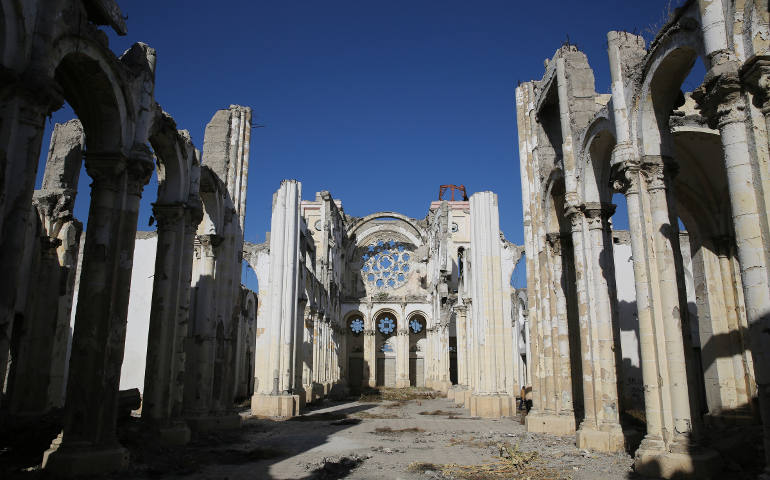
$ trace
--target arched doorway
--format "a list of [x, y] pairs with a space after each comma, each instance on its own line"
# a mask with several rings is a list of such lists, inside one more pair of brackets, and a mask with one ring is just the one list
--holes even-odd
[[397, 364], [396, 360], [397, 352], [397, 322], [395, 314], [389, 311], [385, 311], [375, 316], [376, 366], [376, 386], [396, 387], [396, 376]]
[[408, 322], [409, 340], [409, 380], [411, 386], [421, 387], [425, 386], [425, 364], [424, 353], [426, 338], [426, 320], [422, 314], [415, 314], [410, 317]]

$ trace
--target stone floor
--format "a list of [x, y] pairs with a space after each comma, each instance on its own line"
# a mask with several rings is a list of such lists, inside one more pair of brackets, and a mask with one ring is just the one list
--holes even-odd
[[[160, 448], [143, 431], [137, 418], [121, 423], [121, 441], [131, 452], [131, 468], [109, 477], [120, 480], [158, 478], [201, 480], [206, 479], [416, 479], [567, 479], [580, 480], [635, 479], [629, 454], [600, 454], [577, 450], [573, 436], [563, 438], [526, 432], [518, 419], [489, 420], [469, 417], [467, 410], [456, 407], [446, 398], [423, 398], [409, 400], [369, 402], [356, 400], [333, 402], [327, 401], [298, 418], [281, 421], [244, 416], [244, 427], [237, 431], [213, 433], [196, 438], [186, 447]], [[25, 471], [18, 470], [7, 478], [46, 478], [43, 472], [33, 465]], [[751, 478], [755, 475], [742, 471], [740, 465], [731, 465], [723, 478]]]

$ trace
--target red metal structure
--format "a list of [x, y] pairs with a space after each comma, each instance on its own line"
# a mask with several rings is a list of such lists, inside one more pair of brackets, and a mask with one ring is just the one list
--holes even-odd
[[439, 197], [438, 198], [439, 200], [443, 200], [444, 193], [448, 190], [451, 190], [451, 201], [455, 201], [455, 192], [457, 191], [459, 197], [459, 193], [462, 193], [462, 201], [468, 201], [468, 197], [464, 185], [457, 185], [449, 184], [447, 185], [440, 185]]

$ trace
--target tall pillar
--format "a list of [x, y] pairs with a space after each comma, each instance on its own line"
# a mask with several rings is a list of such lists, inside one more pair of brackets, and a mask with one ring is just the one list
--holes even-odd
[[43, 468], [62, 475], [104, 472], [127, 466], [128, 452], [119, 444], [116, 434], [116, 419], [120, 372], [124, 349], [127, 313], [139, 203], [142, 189], [149, 179], [153, 166], [149, 152], [139, 151], [130, 159], [118, 154], [87, 154], [85, 166], [92, 179], [90, 208], [70, 362], [63, 431], [44, 455]]
[[467, 327], [467, 305], [463, 304], [457, 304], [454, 308], [456, 323], [456, 343], [457, 377], [457, 384], [452, 387], [454, 391], [452, 394], [455, 404], [459, 405], [464, 403], [464, 393], [468, 387], [468, 372], [467, 337], [466, 331]]
[[7, 382], [6, 403], [9, 412], [17, 415], [44, 414], [52, 408], [63, 406], [63, 393], [66, 351], [70, 336], [70, 318], [76, 266], [82, 225], [72, 215], [82, 161], [83, 130], [79, 121], [73, 120], [55, 125], [47, 158], [42, 188], [34, 192], [25, 259], [19, 261], [26, 272], [26, 281], [18, 286], [18, 305], [21, 318], [14, 333], [13, 360], [10, 365]]
[[186, 424], [180, 419], [172, 419], [172, 412], [174, 405], [182, 395], [184, 384], [184, 369], [180, 370], [178, 349], [181, 345], [179, 339], [187, 334], [186, 323], [179, 323], [179, 312], [183, 302], [184, 284], [190, 284], [190, 278], [183, 278], [185, 260], [192, 261], [184, 256], [187, 237], [185, 233], [185, 204], [153, 205], [153, 212], [158, 224], [158, 238], [148, 339], [142, 410], [142, 419], [160, 429], [161, 438], [173, 444], [183, 444], [189, 442], [190, 432]]
[[470, 199], [471, 215], [471, 256], [473, 260], [473, 305], [480, 365], [479, 369], [480, 377], [471, 397], [471, 415], [490, 418], [515, 415], [515, 398], [506, 392], [505, 375], [501, 369], [505, 369], [505, 342], [512, 342], [512, 338], [505, 335], [504, 325], [503, 304], [504, 300], [501, 269], [501, 248], [497, 196], [492, 192], [476, 192]]
[[396, 387], [401, 388], [410, 387], [409, 370], [409, 331], [404, 318], [402, 316], [398, 325], [396, 347]]
[[583, 386], [585, 410], [585, 415], [576, 436], [578, 447], [608, 452], [622, 451], [624, 447], [624, 437], [619, 422], [618, 400], [611, 301], [607, 278], [613, 278], [608, 270], [613, 268], [612, 254], [607, 255], [607, 248], [611, 253], [612, 245], [605, 245], [604, 222], [612, 213], [608, 206], [606, 213], [601, 204], [586, 204], [582, 210], [573, 209], [569, 213], [571, 220], [578, 294]]
[[259, 379], [259, 389], [252, 398], [252, 413], [256, 415], [277, 416], [284, 417], [297, 415], [299, 411], [299, 398], [291, 392], [295, 375], [293, 369], [296, 363], [294, 344], [296, 336], [297, 322], [297, 298], [299, 274], [299, 235], [301, 184], [295, 180], [284, 180], [274, 197], [274, 202], [270, 236], [270, 254], [269, 316], [265, 334], [270, 335], [269, 350], [262, 360], [269, 366], [265, 369], [272, 377]]
[[313, 320], [313, 307], [306, 306], [302, 313], [303, 317], [301, 322], [303, 335], [302, 348], [303, 359], [302, 374], [302, 387], [305, 393], [306, 403], [310, 403], [314, 402], [313, 393], [314, 349], [313, 340], [314, 321]]
[[763, 186], [767, 184], [767, 158], [756, 158], [761, 155], [766, 155], [767, 149], [757, 147], [755, 141], [762, 137], [748, 135], [754, 131], [749, 124], [747, 114], [751, 108], [741, 87], [748, 89], [753, 95], [753, 103], [759, 107], [765, 119], [767, 132], [770, 127], [770, 57], [757, 55], [750, 58], [741, 69], [741, 81], [729, 73], [718, 75], [702, 86], [701, 98], [697, 98], [701, 111], [709, 120], [709, 126], [719, 128], [722, 143], [737, 251], [739, 261], [748, 326], [748, 336], [751, 349], [760, 415], [762, 420], [765, 457], [765, 474], [770, 476], [770, 270], [768, 266], [768, 246], [770, 242], [770, 231], [767, 193]]
[[19, 284], [24, 275], [19, 261], [25, 249], [25, 234], [35, 182], [46, 116], [61, 106], [62, 100], [56, 89], [48, 88], [43, 91], [28, 91], [30, 87], [37, 88], [41, 85], [24, 85], [20, 82], [9, 88], [19, 90], [0, 103], [0, 113], [3, 119], [0, 123], [0, 167], [3, 171], [0, 188], [0, 265], [3, 273], [0, 283], [0, 390], [6, 383], [6, 375], [10, 358], [10, 344], [15, 314], [16, 296]]
[[679, 470], [694, 472], [713, 467], [718, 456], [711, 451], [694, 452], [691, 443], [692, 424], [679, 291], [675, 262], [672, 224], [677, 219], [670, 219], [663, 159], [650, 156], [643, 165], [626, 149], [617, 147], [613, 155], [624, 160], [613, 164], [621, 165], [621, 176], [615, 182], [615, 188], [625, 194], [627, 203], [635, 280], [647, 427], [647, 432], [635, 456], [635, 468], [643, 474], [669, 477]]
[[540, 316], [538, 337], [542, 362], [537, 366], [542, 369], [539, 389], [541, 402], [537, 409], [528, 414], [526, 420], [527, 431], [564, 435], [575, 432], [575, 416], [572, 395], [572, 372], [570, 358], [567, 311], [567, 302], [563, 279], [565, 273], [562, 259], [565, 240], [560, 232], [552, 232], [545, 236], [545, 251], [543, 255], [543, 263], [548, 266], [543, 274], [548, 283], [547, 294], [543, 303], [545, 311]]

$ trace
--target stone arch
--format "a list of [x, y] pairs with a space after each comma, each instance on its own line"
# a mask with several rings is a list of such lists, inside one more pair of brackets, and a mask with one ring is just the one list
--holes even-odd
[[612, 195], [612, 189], [610, 188], [611, 160], [612, 151], [616, 143], [614, 123], [609, 119], [606, 108], [596, 117], [585, 131], [582, 144], [581, 155], [577, 166], [578, 174], [578, 194], [583, 202], [599, 202], [610, 203]]
[[668, 120], [673, 109], [683, 102], [680, 92], [681, 86], [699, 56], [707, 66], [697, 13], [689, 10], [676, 21], [672, 21], [657, 36], [644, 60], [639, 86], [635, 93], [632, 105], [632, 130], [635, 130], [641, 156], [654, 155], [673, 156], [673, 146], [668, 135]]
[[63, 36], [54, 44], [49, 65], [50, 71], [45, 73], [55, 79], [62, 88], [64, 97], [72, 107], [83, 125], [86, 133], [86, 144], [90, 151], [128, 154], [133, 143], [130, 118], [134, 115], [134, 109], [130, 101], [125, 83], [114, 58], [105, 54], [103, 49], [91, 41], [78, 36]]
[[422, 245], [427, 237], [427, 232], [410, 218], [404, 215], [394, 212], [378, 212], [369, 215], [352, 224], [346, 232], [349, 238], [364, 238], [368, 236], [372, 233], [368, 227], [372, 221], [379, 219], [395, 219], [400, 222], [394, 222], [395, 227], [400, 226], [406, 227], [400, 232], [404, 235], [417, 246]]

